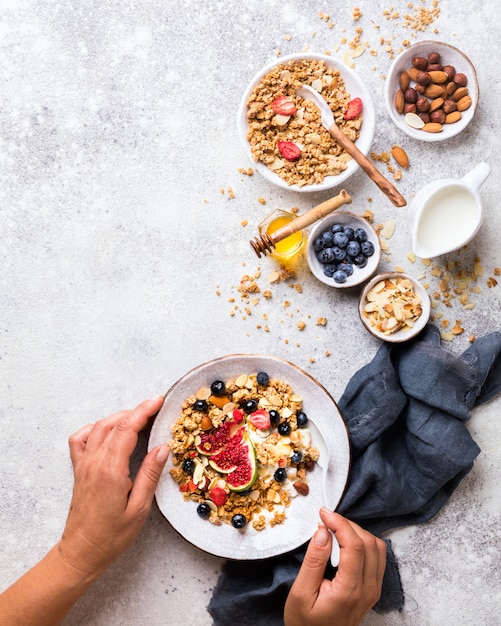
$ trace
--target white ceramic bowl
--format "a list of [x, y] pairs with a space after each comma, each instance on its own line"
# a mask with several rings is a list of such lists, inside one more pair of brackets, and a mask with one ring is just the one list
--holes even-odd
[[[386, 272], [375, 276], [365, 285], [360, 297], [359, 304], [359, 315], [362, 322], [366, 329], [376, 337], [383, 341], [397, 343], [405, 342], [416, 336], [423, 330], [429, 319], [431, 310], [430, 299], [428, 293], [421, 283], [409, 275], [399, 272]], [[378, 331], [370, 322], [364, 311], [365, 306], [368, 301], [367, 298], [368, 293], [380, 282], [386, 280], [394, 280], [400, 278], [408, 279], [412, 283], [415, 293], [419, 296], [421, 301], [422, 313], [412, 327], [403, 328], [392, 333], [386, 333]]]
[[254, 161], [247, 137], [248, 128], [247, 109], [247, 103], [250, 95], [262, 78], [274, 68], [291, 60], [307, 59], [312, 60], [323, 60], [327, 66], [338, 69], [344, 81], [346, 89], [350, 93], [351, 99], [358, 97], [362, 99], [363, 105], [363, 121], [360, 131], [360, 135], [356, 142], [357, 146], [366, 156], [369, 152], [372, 144], [375, 128], [375, 111], [371, 96], [367, 88], [358, 75], [343, 63], [327, 55], [312, 53], [299, 53], [278, 58], [261, 69], [250, 82], [243, 95], [238, 112], [238, 131], [244, 150], [252, 162], [254, 168], [270, 182], [284, 189], [301, 192], [317, 192], [329, 189], [342, 184], [358, 169], [358, 165], [352, 158], [348, 163], [347, 168], [338, 175], [326, 177], [321, 183], [302, 186], [290, 185], [263, 163]]
[[[434, 142], [446, 140], [462, 132], [473, 119], [479, 98], [479, 88], [475, 69], [468, 57], [452, 45], [437, 41], [422, 41], [414, 44], [400, 54], [394, 61], [388, 73], [385, 84], [385, 101], [388, 112], [392, 120], [399, 129], [412, 138], [427, 142]], [[408, 70], [412, 65], [412, 58], [417, 57], [427, 57], [432, 52], [438, 52], [441, 56], [442, 65], [451, 65], [455, 67], [456, 72], [465, 74], [468, 80], [467, 87], [472, 103], [468, 109], [462, 112], [462, 117], [459, 121], [448, 124], [444, 124], [441, 132], [433, 133], [413, 128], [406, 123], [403, 114], [397, 112], [395, 105], [395, 96], [399, 88], [399, 73]], [[411, 86], [415, 84], [411, 80]]]
[[[377, 233], [371, 224], [363, 218], [350, 212], [337, 211], [327, 216], [316, 223], [309, 234], [306, 252], [307, 259], [310, 269], [317, 279], [329, 286], [337, 288], [349, 288], [359, 285], [369, 279], [376, 271], [380, 261], [381, 255], [381, 247], [379, 237]], [[341, 224], [344, 228], [349, 227], [354, 229], [359, 228], [363, 228], [367, 234], [367, 240], [371, 242], [374, 247], [374, 251], [373, 255], [368, 257], [367, 264], [364, 268], [353, 265], [353, 274], [347, 277], [346, 283], [337, 283], [332, 277], [325, 274], [324, 269], [325, 265], [319, 261], [315, 247], [316, 240], [325, 232], [330, 230], [336, 224]]]
[[326, 504], [335, 510], [344, 492], [350, 465], [350, 446], [346, 425], [331, 395], [311, 376], [296, 366], [284, 360], [267, 355], [235, 354], [221, 357], [199, 365], [180, 378], [167, 392], [165, 401], [152, 427], [148, 445], [149, 450], [172, 439], [171, 427], [181, 415], [181, 405], [200, 388], [210, 386], [214, 380], [226, 381], [244, 374], [256, 374], [260, 371], [266, 371], [270, 377], [289, 383], [293, 390], [302, 397], [304, 410], [318, 428], [330, 452], [327, 467], [328, 503], [324, 501], [322, 486], [323, 469], [318, 463], [309, 475], [310, 490], [307, 497], [297, 496], [286, 510], [286, 519], [283, 525], [277, 525], [258, 531], [249, 524], [242, 530], [237, 530], [225, 522], [218, 526], [200, 518], [196, 513], [197, 503], [185, 501], [178, 485], [170, 475], [174, 454], [170, 455], [167, 465], [162, 474], [156, 492], [156, 500], [163, 515], [185, 539], [205, 551], [225, 558], [250, 560], [272, 557], [292, 550], [309, 540], [317, 527], [319, 507]]

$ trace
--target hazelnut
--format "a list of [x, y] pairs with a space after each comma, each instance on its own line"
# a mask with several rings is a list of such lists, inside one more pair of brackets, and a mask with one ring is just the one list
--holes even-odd
[[428, 85], [431, 81], [431, 77], [429, 73], [427, 72], [419, 71], [416, 78], [416, 82], [420, 85], [424, 86]]
[[442, 109], [446, 115], [456, 110], [457, 110], [457, 104], [454, 100], [448, 99], [447, 98], [444, 102]]
[[407, 103], [416, 103], [416, 102], [418, 98], [418, 94], [414, 88], [410, 87], [404, 92], [404, 98]]
[[430, 121], [434, 123], [444, 124], [445, 122], [446, 116], [443, 110], [442, 109], [439, 109], [432, 111], [430, 115]]
[[406, 103], [404, 107], [403, 113], [405, 114], [410, 113], [416, 113], [416, 104], [412, 103]]
[[467, 84], [468, 80], [466, 75], [462, 73], [456, 73], [454, 76], [453, 80], [455, 84], [459, 87], [465, 87]]
[[427, 69], [427, 71], [442, 71], [442, 65], [439, 63], [429, 63]]
[[418, 115], [425, 124], [429, 123], [431, 121], [430, 114], [427, 112], [417, 112]]
[[428, 54], [428, 62], [432, 64], [436, 64], [440, 63], [441, 59], [441, 57], [440, 53], [436, 52], [432, 52]]
[[455, 67], [451, 65], [444, 65], [442, 69], [446, 74], [448, 78], [449, 81], [452, 81], [456, 72]]
[[430, 105], [430, 101], [425, 97], [419, 97], [416, 102], [416, 110], [419, 112], [425, 112], [429, 111]]
[[414, 57], [412, 60], [412, 66], [418, 69], [423, 71], [427, 69], [428, 64], [428, 60], [426, 58], [422, 57]]

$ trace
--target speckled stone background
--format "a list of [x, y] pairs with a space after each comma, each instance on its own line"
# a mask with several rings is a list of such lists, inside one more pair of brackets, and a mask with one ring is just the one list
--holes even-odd
[[[499, 6], [493, 1], [439, 0], [440, 13], [426, 29], [417, 32], [403, 17], [433, 7], [432, 2], [394, 2], [322, 3], [304, 0], [248, 0], [244, 3], [92, 0], [3, 0], [0, 4], [0, 290], [0, 446], [1, 584], [6, 587], [50, 548], [63, 529], [73, 481], [66, 438], [80, 426], [166, 390], [180, 375], [201, 362], [229, 353], [264, 353], [283, 357], [308, 370], [338, 399], [353, 372], [371, 359], [379, 344], [360, 325], [356, 311], [357, 293], [338, 293], [315, 280], [301, 261], [294, 281], [272, 286], [273, 298], [244, 310], [237, 288], [243, 274], [261, 271], [260, 288], [269, 288], [266, 278], [276, 267], [273, 259], [258, 260], [248, 245], [261, 219], [276, 207], [306, 210], [330, 194], [295, 194], [266, 184], [263, 178], [239, 173], [249, 165], [236, 133], [236, 114], [242, 91], [255, 72], [279, 53], [328, 50], [339, 59], [357, 33], [367, 48], [355, 68], [373, 93], [377, 118], [373, 150], [381, 154], [397, 142], [407, 150], [411, 163], [397, 187], [408, 199], [430, 179], [466, 174], [478, 161], [489, 161], [493, 171], [481, 190], [485, 206], [485, 224], [469, 249], [436, 261], [443, 268], [452, 259], [470, 270], [477, 255], [485, 272], [478, 280], [479, 292], [470, 296], [476, 308], [466, 311], [456, 298], [450, 307], [439, 306], [443, 319], [460, 320], [466, 331], [445, 348], [458, 353], [468, 347], [468, 338], [501, 328], [501, 286], [487, 287], [488, 279], [501, 264], [499, 167], [500, 159]], [[402, 614], [370, 615], [365, 622], [372, 626], [496, 626], [501, 615], [500, 540], [501, 402], [500, 398], [474, 412], [469, 426], [482, 451], [473, 469], [438, 516], [428, 524], [391, 533], [408, 601]], [[139, 540], [81, 600], [64, 622], [68, 626], [211, 624], [205, 608], [223, 562], [184, 542], [154, 507]], [[463, 135], [440, 144], [418, 143], [401, 134], [391, 123], [383, 105], [384, 75], [404, 40], [439, 39], [457, 46], [474, 60], [482, 94], [476, 117]], [[395, 209], [360, 170], [347, 183], [355, 212], [373, 210], [376, 223], [397, 223], [380, 269], [401, 266], [417, 277], [428, 268], [405, 257], [410, 248], [406, 209]], [[351, 19], [355, 5], [363, 12], [358, 22]], [[318, 316], [328, 318], [326, 327], [315, 325]]]

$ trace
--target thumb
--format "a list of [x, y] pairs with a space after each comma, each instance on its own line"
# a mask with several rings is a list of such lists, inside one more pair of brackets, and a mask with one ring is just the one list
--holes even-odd
[[134, 508], [144, 508], [149, 510], [157, 486], [164, 467], [170, 452], [169, 447], [164, 444], [155, 448], [148, 453], [144, 459], [137, 473], [129, 498], [129, 505]]
[[319, 524], [318, 528], [311, 539], [305, 554], [300, 570], [296, 579], [294, 585], [298, 587], [306, 597], [312, 597], [317, 595], [321, 584], [324, 578], [325, 569], [330, 556], [332, 538], [328, 530], [323, 524]]

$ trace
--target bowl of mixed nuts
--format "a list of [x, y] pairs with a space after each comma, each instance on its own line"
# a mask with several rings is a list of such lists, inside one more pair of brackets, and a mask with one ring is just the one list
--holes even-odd
[[368, 331], [378, 338], [384, 341], [397, 343], [404, 342], [418, 335], [428, 322], [431, 310], [430, 300], [427, 291], [420, 282], [405, 273], [397, 272], [389, 272], [379, 274], [371, 279], [364, 288], [361, 294], [359, 302], [359, 315], [362, 322]]
[[362, 217], [350, 212], [337, 211], [325, 217], [315, 224], [309, 235], [306, 253], [309, 268], [318, 280], [329, 286], [339, 288], [348, 288], [357, 286], [369, 279], [376, 272], [381, 256], [381, 246], [378, 234], [369, 222]]
[[331, 108], [336, 123], [366, 156], [370, 151], [375, 129], [375, 111], [369, 91], [356, 73], [342, 63], [327, 55], [311, 53], [299, 53], [286, 56], [267, 65], [256, 74], [244, 92], [238, 112], [238, 130], [244, 150], [252, 161], [255, 169], [269, 181], [285, 189], [306, 192], [322, 191], [340, 185], [359, 168], [358, 164], [340, 147], [322, 124], [320, 112], [317, 106], [297, 93], [303, 85], [307, 85], [319, 92]]
[[412, 138], [429, 142], [441, 141], [452, 137], [463, 131], [473, 118], [478, 103], [479, 89], [475, 68], [467, 56], [452, 45], [436, 41], [423, 41], [412, 45], [397, 57], [390, 68], [385, 85], [385, 99], [389, 115], [398, 128]]

